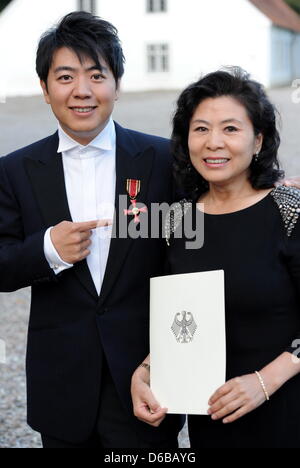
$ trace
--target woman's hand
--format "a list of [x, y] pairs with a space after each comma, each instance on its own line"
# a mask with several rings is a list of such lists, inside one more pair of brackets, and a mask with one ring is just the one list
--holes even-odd
[[[223, 419], [223, 423], [230, 423], [236, 420], [260, 406], [266, 401], [265, 394], [257, 375], [254, 373], [230, 380], [217, 390], [209, 400], [210, 407], [208, 412], [214, 420]], [[297, 359], [294, 354], [285, 351], [269, 364], [259, 371], [269, 397], [270, 397], [283, 385], [291, 378], [300, 373], [300, 359]]]
[[138, 367], [132, 376], [131, 391], [133, 404], [134, 414], [138, 419], [155, 427], [158, 427], [166, 416], [167, 408], [161, 408], [159, 404], [156, 400], [150, 388], [149, 382], [150, 382], [149, 370], [145, 369], [141, 367]]
[[209, 401], [210, 408], [209, 408], [208, 413], [215, 421], [223, 418], [223, 423], [230, 423], [235, 421], [263, 404], [267, 400], [259, 380], [255, 374], [250, 374], [232, 379], [227, 382], [215, 392]]

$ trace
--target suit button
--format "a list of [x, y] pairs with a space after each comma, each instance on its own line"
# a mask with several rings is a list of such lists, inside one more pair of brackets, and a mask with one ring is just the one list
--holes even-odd
[[108, 310], [109, 309], [106, 308], [98, 310], [97, 314], [101, 316], [102, 315], [106, 314], [108, 311]]

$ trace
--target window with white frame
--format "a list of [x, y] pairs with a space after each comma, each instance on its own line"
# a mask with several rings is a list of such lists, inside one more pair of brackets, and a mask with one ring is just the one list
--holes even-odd
[[78, 10], [81, 11], [86, 11], [91, 13], [94, 14], [96, 13], [96, 0], [78, 0]]
[[148, 44], [147, 47], [148, 72], [169, 72], [169, 45], [165, 43], [163, 44]]
[[147, 0], [147, 12], [153, 13], [158, 12], [166, 12], [167, 10], [167, 0]]

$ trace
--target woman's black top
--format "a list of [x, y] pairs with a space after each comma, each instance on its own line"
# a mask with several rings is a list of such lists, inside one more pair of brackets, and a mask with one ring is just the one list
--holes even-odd
[[[300, 225], [298, 219], [300, 208], [300, 191], [280, 186], [259, 202], [245, 209], [230, 214], [216, 215], [204, 214], [204, 245], [197, 250], [185, 248], [187, 238], [176, 238], [171, 233], [168, 251], [168, 266], [170, 274], [176, 274], [224, 269], [225, 275], [225, 301], [227, 356], [227, 380], [259, 370], [285, 351], [300, 357]], [[225, 425], [221, 421], [213, 422], [209, 416], [189, 416], [189, 429], [192, 448], [275, 447], [300, 447], [300, 373], [281, 387], [267, 402], [238, 421]], [[192, 204], [190, 208], [196, 217], [197, 204]]]

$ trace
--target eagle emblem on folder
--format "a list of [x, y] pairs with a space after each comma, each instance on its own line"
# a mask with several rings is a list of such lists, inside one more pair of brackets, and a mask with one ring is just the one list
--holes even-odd
[[196, 331], [197, 325], [191, 312], [184, 311], [176, 314], [172, 325], [171, 329], [178, 343], [187, 343], [191, 342]]

